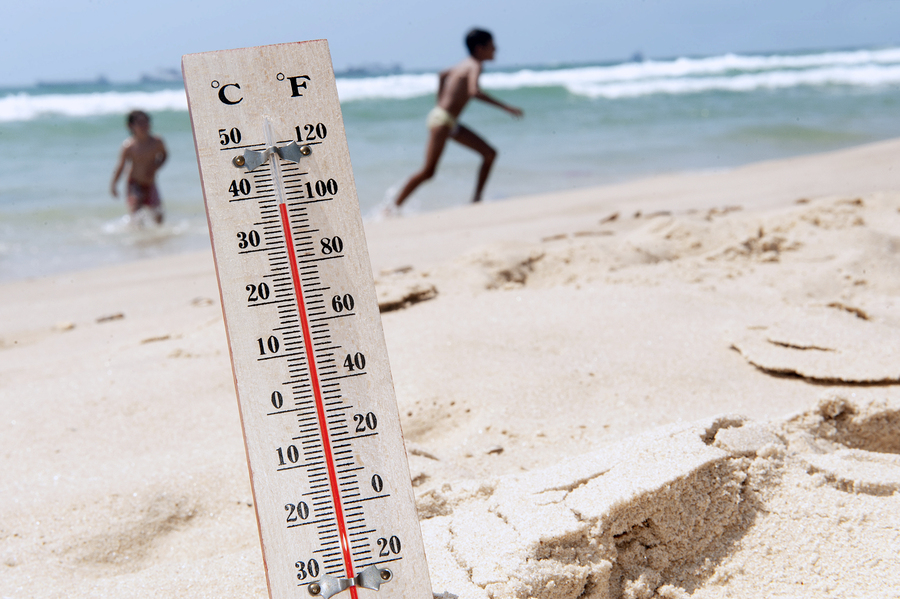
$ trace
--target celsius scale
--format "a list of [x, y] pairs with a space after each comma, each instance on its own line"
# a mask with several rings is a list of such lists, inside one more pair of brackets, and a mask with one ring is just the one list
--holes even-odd
[[186, 55], [182, 63], [233, 368], [270, 598], [275, 599], [328, 599], [341, 593], [353, 599], [433, 599], [371, 270], [328, 45], [320, 40]]

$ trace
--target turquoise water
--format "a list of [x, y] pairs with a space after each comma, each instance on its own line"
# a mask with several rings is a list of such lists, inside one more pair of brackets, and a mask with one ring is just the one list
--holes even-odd
[[[489, 202], [508, 197], [595, 185], [669, 171], [727, 168], [754, 161], [830, 150], [900, 135], [900, 48], [764, 56], [719, 56], [601, 65], [569, 65], [485, 73], [481, 84], [491, 93], [526, 110], [524, 120], [475, 101], [466, 110], [461, 120], [482, 135], [501, 152], [485, 194]], [[208, 247], [209, 243], [190, 126], [181, 85], [129, 85], [0, 89], [0, 282]], [[435, 73], [422, 73], [337, 80], [363, 216], [374, 219], [391, 192], [421, 164], [427, 132], [423, 120], [434, 101]], [[168, 220], [163, 227], [138, 230], [123, 223], [124, 201], [112, 199], [107, 190], [120, 145], [127, 135], [123, 117], [131, 108], [143, 108], [152, 114], [154, 131], [165, 139], [170, 155], [158, 178]], [[442, 160], [437, 177], [409, 199], [407, 212], [433, 211], [469, 201], [479, 161], [469, 150], [451, 144]]]

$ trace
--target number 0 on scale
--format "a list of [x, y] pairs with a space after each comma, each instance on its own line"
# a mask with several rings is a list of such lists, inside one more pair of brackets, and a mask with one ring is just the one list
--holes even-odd
[[323, 40], [183, 56], [183, 70], [223, 306], [270, 596], [274, 599], [326, 599], [343, 592], [354, 599], [432, 599], [432, 595], [356, 193], [327, 42]]

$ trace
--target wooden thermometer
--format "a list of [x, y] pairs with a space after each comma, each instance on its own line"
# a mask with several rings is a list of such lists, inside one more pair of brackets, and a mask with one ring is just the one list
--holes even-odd
[[316, 41], [184, 55], [183, 72], [220, 288], [270, 597], [274, 599], [326, 599], [343, 592], [355, 599], [433, 599], [361, 218], [327, 41]]

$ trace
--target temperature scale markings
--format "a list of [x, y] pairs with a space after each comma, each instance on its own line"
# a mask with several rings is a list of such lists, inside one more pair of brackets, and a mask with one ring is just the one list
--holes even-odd
[[[208, 144], [194, 135], [202, 165], [209, 161], [199, 149], [222, 151], [214, 160], [247, 167], [246, 171], [224, 173], [224, 201], [212, 211], [252, 208], [257, 215], [244, 221], [237, 235], [244, 247], [234, 247], [234, 229], [229, 229], [233, 254], [263, 253], [257, 258], [248, 256], [242, 267], [251, 280], [236, 279], [235, 301], [246, 307], [272, 306], [264, 310], [250, 311], [254, 328], [265, 320], [265, 334], [252, 334], [237, 356], [249, 363], [285, 358], [259, 369], [277, 389], [271, 392], [273, 408], [266, 416], [293, 414], [294, 420], [267, 421], [278, 427], [289, 425], [294, 435], [290, 438], [284, 460], [275, 469], [266, 462], [266, 471], [299, 470], [279, 480], [303, 496], [306, 519], [296, 522], [293, 513], [301, 517], [299, 501], [286, 524], [281, 514], [279, 528], [297, 529], [291, 535], [317, 535], [317, 542], [303, 550], [315, 555], [321, 566], [296, 556], [286, 540], [276, 561], [265, 550], [267, 577], [272, 595], [284, 599], [297, 596], [287, 590], [321, 582], [320, 572], [349, 582], [347, 599], [360, 599], [354, 575], [375, 564], [399, 561], [401, 531], [386, 530], [387, 523], [372, 522], [368, 507], [362, 502], [397, 497], [396, 490], [371, 471], [357, 451], [376, 451], [382, 438], [356, 442], [387, 431], [359, 427], [357, 411], [367, 415], [366, 392], [357, 397], [356, 383], [342, 380], [367, 375], [364, 357], [343, 332], [357, 325], [352, 303], [357, 275], [352, 267], [344, 281], [340, 274], [347, 265], [338, 259], [354, 256], [354, 241], [347, 237], [347, 255], [334, 247], [344, 243], [331, 227], [336, 222], [315, 212], [350, 211], [350, 218], [357, 216], [354, 202], [345, 207], [335, 181], [323, 173], [310, 176], [310, 163], [291, 158], [300, 146], [300, 154], [308, 156], [310, 147], [321, 145], [328, 165], [330, 142], [303, 141], [302, 124], [295, 127], [297, 135], [278, 141], [269, 117], [265, 117], [265, 142], [241, 144], [242, 129], [247, 140], [245, 125], [220, 130]], [[258, 107], [249, 86], [241, 92], [249, 99], [239, 107], [254, 114]], [[305, 125], [321, 138], [325, 136], [325, 123]], [[256, 272], [257, 260], [266, 260], [268, 271]], [[379, 372], [374, 352], [370, 357], [373, 376]], [[381, 579], [387, 583], [397, 574], [381, 571]], [[383, 536], [389, 538], [394, 555], [388, 555]], [[375, 382], [369, 378], [359, 380], [360, 388]], [[270, 167], [256, 172], [255, 160]], [[359, 361], [344, 362], [344, 356], [359, 356]], [[252, 201], [232, 208], [227, 202]], [[245, 165], [252, 153], [260, 155]], [[349, 306], [337, 303], [347, 297]], [[294, 563], [297, 571], [285, 572]], [[219, 245], [229, 242], [221, 235]], [[260, 534], [267, 532], [260, 521]], [[213, 213], [208, 211], [213, 231]]]
[[[268, 416], [282, 414], [297, 412], [298, 412], [303, 409], [302, 408], [299, 408], [295, 409], [291, 409], [272, 412], [267, 413], [266, 415]], [[298, 439], [300, 438], [296, 438], [294, 439]]]
[[227, 147], [223, 148], [219, 148], [220, 151], [230, 151], [236, 149], [253, 148], [257, 147], [262, 148], [266, 147], [264, 143], [254, 143], [256, 144], [238, 145], [231, 145]]
[[[287, 204], [281, 203], [279, 207], [287, 249], [291, 258], [289, 262], [297, 300], [297, 306], [301, 322], [307, 356], [307, 361], [315, 399], [316, 408], [319, 415], [319, 426], [324, 449], [329, 480], [331, 484], [331, 493], [341, 550], [347, 578], [352, 580], [354, 576], [350, 542], [346, 528], [342, 507], [342, 501], [338, 484], [335, 461], [332, 457], [329, 435], [315, 359], [312, 347], [312, 336], [304, 309], [303, 287], [300, 281], [300, 275], [293, 242]], [[358, 599], [356, 586], [350, 586], [351, 599]]]
[[291, 356], [302, 355], [298, 353], [289, 353], [287, 354], [280, 354], [276, 355], [257, 358], [257, 361], [265, 361], [275, 359], [279, 359], [289, 357]]
[[300, 523], [288, 525], [287, 528], [290, 528], [306, 526], [313, 524], [318, 524], [324, 521], [322, 520], [316, 520], [312, 521]]
[[274, 301], [264, 302], [255, 302], [247, 305], [251, 308], [254, 307], [269, 305], [276, 304], [280, 303], [280, 300], [272, 300]]

